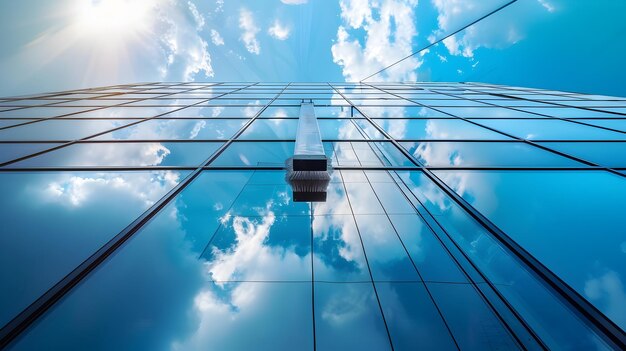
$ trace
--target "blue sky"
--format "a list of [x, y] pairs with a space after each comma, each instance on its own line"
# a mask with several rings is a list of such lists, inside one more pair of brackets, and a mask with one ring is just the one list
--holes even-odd
[[[3, 96], [132, 82], [163, 81], [357, 81], [505, 2], [501, 0], [274, 0], [252, 1], [227, 0], [23, 0], [1, 2], [0, 12], [0, 92]], [[611, 95], [626, 96], [626, 74], [623, 66], [626, 61], [626, 20], [626, 2], [613, 0], [520, 0], [508, 8], [420, 55], [412, 58], [376, 77], [371, 81], [477, 81]]]

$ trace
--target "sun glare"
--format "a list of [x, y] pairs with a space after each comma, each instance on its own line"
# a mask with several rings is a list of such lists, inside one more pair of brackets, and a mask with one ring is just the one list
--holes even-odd
[[133, 34], [137, 34], [147, 29], [150, 21], [149, 15], [153, 2], [148, 0], [79, 0], [76, 5], [76, 20], [77, 30], [82, 31], [82, 34], [113, 36], [122, 34], [126, 35]]

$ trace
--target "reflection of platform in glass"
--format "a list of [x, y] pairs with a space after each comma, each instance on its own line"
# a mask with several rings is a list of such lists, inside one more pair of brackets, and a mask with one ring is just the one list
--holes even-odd
[[[288, 159], [286, 162], [287, 173], [285, 178], [292, 188], [294, 202], [326, 202], [327, 189], [331, 178], [330, 175], [331, 170], [329, 160], [323, 156], [323, 161], [319, 158], [312, 159], [308, 162], [298, 168], [295, 166], [303, 159], [296, 160], [296, 156]], [[324, 170], [320, 170], [319, 165], [324, 164]]]

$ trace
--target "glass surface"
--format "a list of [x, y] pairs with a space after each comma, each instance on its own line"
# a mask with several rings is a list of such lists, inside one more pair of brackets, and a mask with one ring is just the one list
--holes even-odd
[[333, 164], [340, 166], [413, 166], [413, 163], [407, 158], [392, 144], [388, 142], [335, 142], [331, 143], [325, 143], [325, 151], [328, 157], [332, 159]]
[[476, 292], [475, 288], [469, 285], [457, 284], [444, 284], [428, 283], [428, 288], [437, 304], [460, 348], [464, 350], [474, 350], [497, 349], [508, 350], [521, 349], [498, 319]]
[[[364, 245], [372, 275], [375, 281], [419, 281], [421, 280], [407, 253], [399, 239], [391, 223], [386, 215], [355, 215], [356, 220], [360, 235]], [[350, 189], [347, 194], [351, 194]]]
[[615, 168], [622, 168], [626, 167], [626, 142], [547, 142], [541, 144], [552, 149], [560, 151], [604, 167]]
[[345, 140], [356, 140], [365, 139], [351, 120], [345, 119], [318, 119], [318, 123], [320, 131], [321, 139]]
[[[366, 261], [364, 256], [359, 234], [353, 217], [349, 211], [324, 211], [323, 207], [325, 203], [314, 205], [314, 213], [322, 212], [333, 213], [332, 215], [314, 215], [312, 224], [313, 236], [314, 277], [316, 282], [369, 282], [370, 278]], [[342, 192], [334, 196], [328, 196], [336, 202], [346, 202], [346, 195]], [[348, 213], [350, 214], [341, 214], [340, 212]]]
[[[419, 106], [388, 107], [382, 106], [372, 107], [374, 106], [370, 106], [366, 107], [361, 107], [360, 110], [371, 118], [403, 118], [407, 117], [418, 118], [435, 118], [442, 117], [446, 118], [450, 116], [436, 110], [425, 107]], [[411, 103], [407, 101], [407, 105]]]
[[[413, 120], [404, 119], [392, 120], [376, 119], [372, 120], [385, 130], [392, 138], [399, 139], [413, 139], [417, 140], [422, 139], [432, 140], [449, 139], [457, 140], [463, 139], [501, 140], [510, 138], [506, 136], [478, 126], [462, 120], [441, 119]], [[371, 128], [363, 128], [371, 138], [376, 138], [376, 134], [371, 132]]]
[[178, 142], [135, 142], [129, 143], [79, 143], [68, 146], [12, 164], [10, 167], [62, 167], [85, 166], [182, 166], [194, 167], [198, 166], [207, 159], [221, 146], [222, 142], [188, 142], [184, 143]]
[[[447, 196], [423, 172], [397, 172], [402, 182], [415, 198], [410, 200], [421, 212], [427, 210], [433, 217], [428, 219], [430, 228], [441, 227], [445, 232], [437, 229], [437, 236], [444, 239], [449, 236], [480, 270], [506, 298], [530, 325], [548, 347], [594, 349], [609, 349], [606, 345], [573, 311], [564, 306], [561, 298], [556, 296], [515, 258], [500, 245], [489, 233]], [[457, 184], [463, 184], [464, 179], [457, 179]]]
[[125, 118], [136, 119], [151, 118], [177, 109], [177, 107], [168, 106], [150, 107], [143, 107], [135, 106], [137, 107], [123, 106], [113, 106], [105, 108], [95, 109], [85, 112], [79, 113], [64, 117], [65, 118]]
[[615, 302], [615, 296], [623, 296], [626, 292], [622, 282], [626, 280], [626, 257], [624, 251], [626, 219], [621, 213], [626, 204], [626, 181], [623, 177], [601, 171], [576, 171], [568, 172], [546, 171], [541, 172], [525, 171], [512, 172], [492, 171], [437, 171], [438, 175], [478, 210], [621, 327], [626, 329], [626, 305]]
[[315, 311], [316, 345], [319, 350], [391, 350], [389, 339], [377, 300], [371, 282], [342, 284], [315, 282]]
[[115, 235], [179, 182], [187, 173], [166, 171], [168, 172], [127, 172], [121, 173], [97, 172], [0, 173], [1, 206], [0, 217], [3, 227], [0, 243], [0, 280], [8, 283], [0, 285], [0, 326], [6, 323]]
[[144, 140], [167, 139], [190, 140], [197, 139], [201, 140], [212, 139], [230, 139], [246, 122], [246, 120], [230, 119], [231, 120], [209, 119], [192, 119], [188, 120], [178, 119], [154, 119], [137, 124], [108, 133], [94, 138], [94, 140]]
[[442, 107], [438, 110], [449, 113], [454, 116], [465, 118], [545, 118], [545, 117], [535, 114], [502, 107]]
[[91, 120], [87, 121], [65, 120], [55, 120], [41, 121], [21, 126], [0, 130], [0, 140], [13, 141], [70, 141], [84, 138], [118, 127], [132, 123], [132, 121], [126, 120]]
[[[415, 214], [410, 215], [402, 214], [390, 214], [389, 217], [402, 243], [406, 248], [422, 279], [426, 281], [435, 282], [467, 283], [468, 281], [461, 271], [459, 267], [455, 264], [450, 255], [444, 248], [435, 235], [429, 228], [422, 218]], [[398, 201], [404, 203], [408, 203], [405, 201]]]
[[161, 116], [158, 118], [186, 118], [190, 117], [211, 118], [249, 118], [254, 116], [260, 110], [262, 106], [257, 106], [253, 104], [246, 106], [212, 106], [190, 107], [184, 108]]
[[298, 118], [299, 116], [300, 107], [298, 105], [297, 107], [283, 106], [278, 107], [274, 106], [270, 106], [260, 114], [259, 118]]
[[244, 142], [233, 142], [208, 166], [276, 166], [283, 167], [288, 157], [293, 157], [294, 149], [294, 142], [270, 142], [266, 143]]
[[346, 117], [358, 117], [354, 115], [357, 113], [352, 107], [342, 106], [315, 106], [315, 113], [318, 118]]
[[295, 140], [298, 123], [298, 119], [256, 119], [251, 125], [247, 127], [245, 131], [239, 136], [239, 139], [246, 140], [256, 140], [260, 139], [271, 140]]
[[549, 116], [564, 118], [619, 118], [620, 116], [614, 114], [588, 110], [579, 108], [557, 107], [551, 107], [547, 108], [520, 108], [530, 112], [542, 114]]
[[25, 156], [44, 150], [51, 148], [60, 144], [40, 143], [27, 144], [25, 143], [0, 143], [0, 163], [7, 162], [20, 157]]
[[395, 350], [415, 350], [418, 344], [420, 349], [429, 350], [454, 350], [458, 349], [447, 327], [422, 283], [396, 283], [377, 282], [376, 287], [392, 341]]
[[519, 120], [489, 119], [478, 122], [482, 125], [488, 126], [502, 132], [507, 133], [522, 139], [533, 140], [626, 140], [626, 134], [622, 134], [602, 129], [560, 120]]
[[419, 162], [426, 166], [445, 167], [559, 167], [584, 167], [585, 165], [562, 156], [525, 143], [501, 142], [404, 142], [400, 144], [407, 149]]
[[48, 118], [62, 116], [71, 114], [92, 109], [88, 107], [65, 107], [43, 106], [38, 107], [32, 107], [16, 109], [12, 109], [7, 111], [0, 111], [0, 118]]
[[619, 131], [626, 132], [626, 119], [597, 119], [591, 120], [585, 119], [581, 119], [580, 122], [582, 122], [603, 127], [614, 129]]
[[0, 119], [0, 128], [2, 128], [10, 126], [16, 126], [14, 125], [30, 122], [34, 120], [28, 119]]

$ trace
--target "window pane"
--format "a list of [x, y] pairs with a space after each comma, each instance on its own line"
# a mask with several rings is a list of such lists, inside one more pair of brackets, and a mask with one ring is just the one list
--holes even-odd
[[131, 123], [133, 121], [125, 120], [93, 120], [87, 121], [65, 120], [48, 120], [2, 130], [0, 130], [0, 140], [15, 141], [70, 141], [84, 138], [121, 126]]
[[61, 167], [84, 166], [185, 166], [191, 167], [198, 166], [218, 149], [221, 143], [217, 142], [201, 142], [195, 143], [166, 142], [162, 143], [152, 142], [145, 142], [141, 143], [81, 143], [72, 145], [12, 164], [10, 167]]
[[[612, 303], [607, 284], [611, 285], [626, 281], [626, 268], [623, 249], [626, 238], [623, 230], [626, 226], [626, 218], [621, 214], [626, 206], [626, 182], [623, 177], [600, 171], [539, 172], [527, 171], [508, 172], [498, 171], [437, 171], [443, 180], [505, 232], [621, 327], [626, 327], [626, 305]], [[625, 291], [621, 287], [616, 289], [620, 294]], [[459, 191], [458, 184], [463, 184], [463, 190]], [[519, 216], [510, 216], [517, 212]]]
[[[392, 137], [396, 139], [431, 139], [435, 140], [458, 139], [472, 139], [495, 140], [511, 139], [503, 135], [462, 120], [439, 119], [421, 120], [385, 120], [379, 119], [373, 121], [380, 126]], [[373, 139], [375, 135], [366, 130]]]
[[371, 283], [350, 283], [346, 284], [326, 283], [315, 283], [315, 311], [316, 341], [318, 349], [323, 350], [391, 350], [387, 333], [373, 288]]
[[540, 143], [545, 146], [594, 163], [604, 167], [617, 168], [626, 167], [626, 142], [553, 142]]
[[489, 142], [404, 142], [401, 144], [421, 163], [426, 166], [445, 167], [483, 167], [487, 166], [500, 167], [557, 167], [561, 166], [582, 167], [586, 165], [528, 144], [507, 142], [505, 143]]
[[457, 117], [470, 118], [544, 118], [546, 117], [535, 114], [502, 107], [443, 107], [438, 109]]
[[19, 109], [12, 109], [8, 111], [0, 111], [0, 118], [27, 118], [31, 119], [55, 117], [72, 114], [79, 112], [88, 110], [93, 108], [85, 107], [65, 107], [44, 106], [40, 107], [31, 107]]
[[167, 139], [180, 139], [184, 140], [197, 139], [229, 139], [245, 124], [246, 120], [233, 119], [231, 120], [209, 119], [192, 119], [188, 120], [178, 119], [154, 119], [137, 124], [108, 133], [95, 138], [93, 140], [144, 140]]
[[435, 118], [442, 117], [446, 118], [450, 116], [435, 110], [426, 107], [418, 106], [389, 107], [379, 106], [381, 107], [364, 107], [360, 108], [368, 117], [373, 118]]
[[276, 166], [283, 167], [288, 157], [293, 157], [294, 149], [294, 142], [267, 142], [262, 143], [254, 142], [233, 142], [209, 166]]
[[0, 324], [3, 325], [76, 267], [179, 182], [187, 173], [169, 172], [156, 172], [92, 173], [87, 172], [39, 173], [0, 173], [1, 207], [0, 220], [3, 224], [3, 233], [0, 237], [0, 280], [12, 283], [0, 285]]
[[258, 139], [273, 140], [284, 140], [288, 139], [295, 140], [298, 123], [298, 119], [257, 119], [242, 133], [239, 139], [250, 140]]
[[39, 143], [30, 144], [22, 143], [17, 144], [15, 143], [0, 143], [0, 163], [7, 162], [20, 157], [25, 156], [44, 150], [51, 148], [59, 144]]
[[434, 350], [455, 350], [457, 347], [441, 316], [437, 310], [423, 284], [406, 282], [400, 283], [377, 282], [376, 285], [383, 310], [395, 350], [414, 350], [417, 344], [421, 349]]
[[360, 133], [352, 121], [347, 119], [340, 120], [338, 119], [318, 119], [318, 124], [320, 129], [321, 139], [332, 139], [355, 140], [364, 139], [363, 135]]
[[626, 140], [626, 134], [622, 134], [593, 127], [560, 120], [514, 120], [492, 119], [490, 120], [481, 120], [479, 123], [523, 139], [534, 140]]

